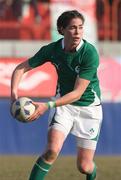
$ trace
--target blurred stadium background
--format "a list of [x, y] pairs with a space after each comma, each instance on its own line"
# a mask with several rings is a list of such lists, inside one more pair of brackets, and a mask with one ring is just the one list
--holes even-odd
[[[84, 38], [93, 43], [99, 52], [100, 58], [99, 76], [102, 94], [102, 99], [104, 114], [104, 120], [102, 126], [101, 133], [96, 153], [97, 156], [121, 156], [121, 19], [121, 0], [85, 0], [87, 1], [79, 0], [0, 0], [0, 122], [0, 157], [4, 155], [37, 155], [41, 153], [46, 143], [47, 123], [48, 112], [38, 120], [32, 123], [24, 124], [18, 122], [12, 118], [9, 111], [10, 103], [10, 82], [12, 73], [17, 64], [34, 55], [40, 48], [42, 46], [50, 42], [59, 38], [56, 28], [56, 18], [65, 10], [76, 9], [83, 13], [86, 19], [85, 26], [85, 31]], [[28, 96], [34, 99], [45, 100], [45, 96], [53, 96], [55, 92], [56, 82], [57, 76], [54, 67], [49, 63], [48, 63], [25, 75], [19, 87], [19, 96]], [[66, 141], [62, 150], [62, 155], [76, 155], [75, 139], [70, 135]], [[120, 160], [117, 166], [121, 168], [121, 162]], [[113, 178], [113, 180], [118, 180], [118, 178]], [[6, 178], [5, 180], [12, 179], [10, 178]]]

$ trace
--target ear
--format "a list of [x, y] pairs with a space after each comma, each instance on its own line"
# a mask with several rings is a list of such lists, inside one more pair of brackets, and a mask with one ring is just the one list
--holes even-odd
[[61, 27], [61, 34], [64, 35], [64, 29], [65, 28]]
[[64, 29], [65, 28], [61, 27], [59, 29], [58, 27], [58, 32], [62, 35], [64, 35]]

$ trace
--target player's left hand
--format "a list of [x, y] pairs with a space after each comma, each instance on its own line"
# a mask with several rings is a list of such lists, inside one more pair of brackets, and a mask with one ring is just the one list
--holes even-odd
[[48, 109], [48, 107], [46, 103], [38, 102], [32, 102], [35, 106], [36, 107], [35, 111], [28, 119], [28, 121], [33, 121], [37, 119], [45, 113]]

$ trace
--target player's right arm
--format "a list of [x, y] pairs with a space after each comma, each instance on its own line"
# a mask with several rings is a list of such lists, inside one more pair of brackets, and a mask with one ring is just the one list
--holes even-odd
[[32, 69], [29, 64], [28, 61], [26, 61], [18, 65], [15, 69], [12, 74], [11, 83], [11, 100], [12, 102], [18, 98], [18, 87], [21, 79], [24, 73]]

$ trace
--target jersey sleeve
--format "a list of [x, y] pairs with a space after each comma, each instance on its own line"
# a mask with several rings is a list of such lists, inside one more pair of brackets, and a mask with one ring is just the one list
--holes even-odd
[[94, 76], [97, 72], [97, 69], [99, 65], [99, 56], [95, 48], [94, 47], [89, 49], [85, 52], [84, 51], [83, 58], [82, 62], [80, 66], [79, 77], [85, 79], [89, 80], [90, 81], [92, 80]]
[[45, 46], [43, 46], [34, 56], [29, 59], [28, 58], [28, 62], [30, 66], [30, 67], [34, 68], [39, 66], [51, 60], [49, 60], [49, 56], [50, 58], [51, 56], [49, 49]]

